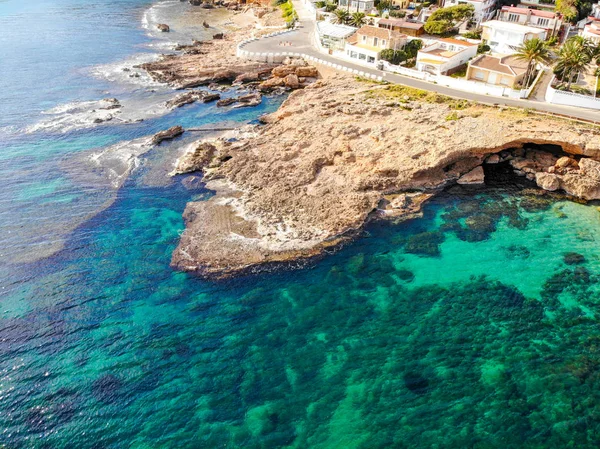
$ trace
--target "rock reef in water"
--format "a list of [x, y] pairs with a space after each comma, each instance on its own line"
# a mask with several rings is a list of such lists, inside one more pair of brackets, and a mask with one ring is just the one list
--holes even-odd
[[[187, 226], [171, 261], [175, 268], [217, 278], [260, 269], [273, 263], [294, 262], [317, 255], [355, 235], [375, 212], [386, 213], [392, 203], [385, 196], [417, 191], [430, 194], [470, 173], [470, 181], [481, 181], [479, 166], [487, 159], [494, 164], [510, 158], [514, 169], [526, 175], [531, 168], [525, 152], [520, 156], [502, 151], [530, 144], [553, 144], [578, 157], [580, 170], [561, 175], [561, 188], [585, 198], [594, 196], [590, 183], [597, 187], [600, 198], [600, 179], [590, 175], [596, 162], [591, 159], [600, 157], [600, 134], [596, 128], [563, 120], [538, 116], [519, 110], [506, 110], [471, 104], [430, 93], [402, 87], [360, 83], [349, 78], [337, 77], [292, 93], [279, 110], [263, 119], [267, 126], [257, 128], [253, 137], [231, 141], [213, 141], [210, 151], [199, 155], [197, 169], [204, 170], [208, 188], [216, 190], [216, 196], [207, 201], [188, 204], [184, 216]], [[536, 158], [532, 166], [555, 165], [558, 159], [555, 155], [545, 159], [541, 153], [529, 155]], [[408, 199], [399, 198], [396, 216], [401, 215]], [[577, 178], [579, 187], [588, 193], [567, 186]], [[185, 171], [195, 169], [191, 163]], [[406, 210], [414, 215], [414, 207]]]

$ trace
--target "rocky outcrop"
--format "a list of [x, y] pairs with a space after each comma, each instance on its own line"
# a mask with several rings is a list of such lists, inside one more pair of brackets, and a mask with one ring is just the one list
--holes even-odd
[[183, 174], [197, 171], [201, 171], [210, 166], [217, 153], [217, 149], [215, 145], [209, 142], [200, 142], [193, 150], [187, 153], [177, 161], [175, 170], [174, 170], [173, 174]]
[[[277, 112], [265, 117], [266, 126], [256, 128], [254, 137], [220, 141], [215, 146], [227, 156], [217, 164], [204, 167], [204, 179], [217, 195], [207, 201], [188, 204], [184, 215], [187, 227], [173, 256], [172, 264], [176, 268], [211, 277], [223, 277], [275, 264], [298, 261], [318, 255], [354, 236], [374, 213], [395, 204], [396, 217], [415, 212], [421, 203], [399, 196], [390, 200], [389, 196], [418, 192], [430, 195], [459, 179], [497, 154], [496, 163], [514, 164], [512, 169], [534, 176], [556, 164], [560, 158], [542, 150], [538, 155], [535, 145], [556, 144], [579, 161], [579, 171], [561, 174], [561, 188], [585, 198], [595, 193], [591, 186], [600, 184], [595, 158], [600, 158], [600, 134], [596, 128], [559, 119], [477, 105], [465, 105], [447, 97], [402, 87], [361, 83], [349, 78], [339, 77], [294, 91]], [[458, 107], [460, 111], [459, 120], [446, 120]], [[550, 187], [551, 178], [543, 183]]]
[[157, 27], [159, 31], [164, 32], [168, 32], [170, 31], [170, 27], [166, 24], [158, 24]]
[[178, 125], [170, 128], [167, 130], [161, 131], [154, 135], [152, 139], [152, 143], [156, 145], [160, 144], [162, 141], [167, 140], [173, 139], [184, 133], [183, 127]]
[[195, 91], [190, 91], [177, 96], [171, 100], [166, 102], [166, 107], [171, 109], [175, 109], [183, 106], [189, 104], [193, 103], [197, 101], [201, 101], [205, 103], [215, 101], [220, 98], [220, 94], [214, 93], [210, 93], [203, 91], [193, 90]]
[[238, 97], [232, 97], [220, 100], [217, 103], [217, 107], [223, 107], [235, 104], [234, 108], [246, 107], [250, 107], [259, 105], [262, 101], [262, 95], [257, 92], [249, 94]]

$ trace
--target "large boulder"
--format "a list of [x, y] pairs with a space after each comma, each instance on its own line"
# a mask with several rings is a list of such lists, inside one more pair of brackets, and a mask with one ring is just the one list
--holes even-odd
[[304, 67], [296, 67], [295, 72], [295, 74], [299, 77], [317, 77], [318, 75], [318, 71], [315, 67], [311, 66], [308, 66]]
[[549, 191], [554, 191], [558, 190], [561, 186], [560, 179], [557, 175], [549, 173], [541, 172], [535, 173], [535, 180], [538, 186], [543, 189]]
[[172, 139], [184, 133], [183, 127], [178, 125], [170, 128], [167, 130], [162, 131], [154, 135], [152, 141], [155, 145], [160, 143], [165, 140]]
[[465, 185], [478, 185], [484, 183], [485, 177], [483, 167], [479, 166], [460, 177], [457, 181], [458, 184]]
[[292, 89], [298, 89], [300, 86], [298, 76], [295, 74], [289, 74], [284, 78], [285, 86]]
[[170, 31], [170, 27], [166, 24], [158, 24], [157, 27], [161, 32], [168, 32]]
[[258, 87], [260, 91], [267, 92], [278, 87], [281, 87], [285, 85], [285, 82], [283, 78], [279, 78], [275, 77], [267, 80], [261, 83]]
[[280, 77], [282, 78], [288, 76], [286, 75], [292, 74], [296, 72], [296, 67], [292, 66], [281, 65], [283, 66], [278, 66], [273, 69], [272, 71], [272, 75], [276, 77]]
[[565, 156], [558, 159], [555, 164], [555, 167], [563, 169], [570, 168], [578, 169], [579, 167], [578, 163], [575, 159]]

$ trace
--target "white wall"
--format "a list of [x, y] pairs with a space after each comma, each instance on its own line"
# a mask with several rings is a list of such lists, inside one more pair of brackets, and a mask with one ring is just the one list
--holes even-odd
[[547, 89], [545, 97], [547, 102], [554, 104], [578, 107], [600, 110], [600, 98], [595, 98], [591, 96], [578, 94], [556, 90], [552, 86], [554, 79], [553, 78]]

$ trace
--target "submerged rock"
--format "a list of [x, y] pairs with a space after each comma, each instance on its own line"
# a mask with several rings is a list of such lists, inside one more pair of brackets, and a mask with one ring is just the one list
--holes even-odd
[[158, 24], [157, 27], [161, 32], [168, 32], [170, 31], [170, 27], [166, 24]]

